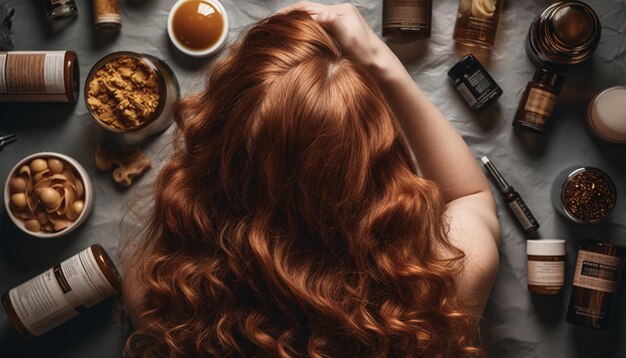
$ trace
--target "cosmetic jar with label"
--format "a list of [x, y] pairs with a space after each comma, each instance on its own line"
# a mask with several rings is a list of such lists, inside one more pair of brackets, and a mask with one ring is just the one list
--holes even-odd
[[565, 240], [549, 240], [527, 240], [527, 256], [528, 260], [527, 273], [528, 290], [532, 293], [542, 295], [555, 295], [559, 294], [563, 291], [565, 278], [565, 257], [566, 253]]
[[620, 86], [615, 86], [607, 89], [601, 92], [593, 98], [589, 105], [585, 125], [588, 132], [594, 137], [609, 143], [626, 143], [626, 87]]
[[540, 69], [535, 72], [532, 81], [528, 83], [518, 107], [513, 123], [513, 127], [537, 133], [543, 132], [546, 122], [552, 113], [564, 81], [563, 76], [549, 69]]
[[382, 36], [389, 39], [401, 41], [404, 40], [410, 40], [426, 38], [430, 37], [431, 31], [432, 7], [432, 0], [417, 0], [413, 1], [397, 0], [383, 0], [383, 7]]
[[468, 54], [456, 64], [448, 71], [448, 76], [451, 83], [464, 99], [474, 112], [479, 112], [493, 102], [503, 94], [502, 90], [495, 81], [478, 60], [472, 54]]
[[94, 0], [93, 2], [94, 20], [96, 28], [100, 30], [118, 30], [122, 27], [121, 19], [121, 15], [120, 11], [119, 0]]
[[79, 67], [77, 55], [72, 51], [11, 51], [7, 52], [0, 52], [0, 102], [58, 102], [75, 103], [78, 97], [79, 85]]
[[617, 195], [615, 184], [606, 172], [600, 169], [592, 167], [577, 166], [566, 169], [559, 174], [555, 180], [552, 187], [551, 196], [552, 203], [556, 211], [573, 222], [581, 224], [595, 224], [605, 219], [612, 211], [616, 205]]
[[613, 300], [618, 288], [624, 257], [624, 248], [613, 244], [589, 240], [583, 240], [580, 244], [573, 278], [572, 291], [567, 314], [567, 322], [592, 328], [604, 329], [608, 327], [611, 313]]
[[25, 337], [39, 336], [56, 327], [119, 291], [121, 284], [121, 278], [114, 264], [106, 252], [100, 245], [95, 244], [41, 274], [3, 294], [1, 299], [3, 307], [12, 325]]
[[465, 45], [486, 48], [491, 48], [494, 43], [498, 24], [501, 10], [503, 5], [503, 0], [459, 0], [458, 12], [453, 35], [454, 40]]
[[571, 68], [581, 64], [589, 59], [599, 44], [601, 33], [601, 24], [597, 15], [591, 7], [585, 3], [578, 1], [559, 1], [549, 6], [531, 24], [526, 41], [526, 52], [533, 63], [540, 67], [549, 67], [563, 70]]

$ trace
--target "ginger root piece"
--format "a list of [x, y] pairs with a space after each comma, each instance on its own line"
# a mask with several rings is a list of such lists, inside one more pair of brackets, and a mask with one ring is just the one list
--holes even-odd
[[112, 174], [114, 181], [118, 184], [126, 187], [131, 186], [134, 178], [145, 173], [151, 166], [151, 162], [138, 147], [126, 149], [123, 155], [114, 155], [108, 152], [99, 144], [96, 149], [95, 160], [97, 168], [103, 171], [105, 171], [115, 167]]

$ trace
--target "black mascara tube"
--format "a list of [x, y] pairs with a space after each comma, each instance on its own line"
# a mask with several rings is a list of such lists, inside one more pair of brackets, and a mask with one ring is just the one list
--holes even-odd
[[481, 160], [495, 182], [502, 197], [512, 213], [520, 225], [526, 233], [530, 233], [538, 229], [540, 225], [531, 212], [517, 191], [505, 180], [497, 169], [489, 159], [484, 155]]

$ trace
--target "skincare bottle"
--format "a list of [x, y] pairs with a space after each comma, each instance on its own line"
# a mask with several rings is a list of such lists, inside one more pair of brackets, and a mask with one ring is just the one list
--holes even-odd
[[519, 105], [512, 125], [516, 128], [538, 133], [543, 132], [545, 124], [548, 119], [551, 115], [563, 84], [563, 76], [549, 69], [540, 69], [535, 72], [532, 80], [527, 85]]
[[503, 4], [503, 0], [459, 0], [458, 13], [456, 20], [453, 37], [455, 41], [470, 46], [476, 46], [489, 49], [493, 46], [495, 39], [498, 24], [501, 10]]
[[78, 9], [74, 0], [43, 0], [45, 9], [46, 15], [49, 19], [53, 20], [75, 16], [78, 14]]
[[566, 253], [565, 244], [565, 240], [527, 240], [527, 275], [528, 289], [532, 294], [547, 295], [556, 295], [562, 293], [564, 287], [565, 275], [565, 257]]
[[432, 7], [432, 0], [415, 0], [411, 1], [401, 0], [383, 0], [383, 11], [382, 34], [383, 37], [395, 40], [412, 40], [430, 37], [431, 31]]
[[121, 17], [119, 5], [119, 0], [93, 0], [94, 20], [96, 28], [100, 30], [118, 30], [122, 26], [121, 21]]
[[11, 51], [9, 52], [0, 52], [0, 73], [4, 75], [0, 80], [0, 102], [58, 102], [75, 103], [78, 97], [79, 83], [79, 68], [77, 54], [72, 51]]
[[495, 182], [499, 192], [520, 226], [527, 234], [537, 230], [540, 226], [540, 225], [518, 192], [505, 180], [492, 162], [484, 155], [481, 159], [485, 167]]
[[574, 274], [572, 291], [567, 314], [567, 322], [592, 328], [603, 329], [608, 328], [612, 307], [613, 300], [617, 291], [624, 258], [624, 248], [619, 246], [608, 243], [588, 240], [583, 240], [580, 244]]
[[86, 249], [39, 275], [4, 293], [1, 299], [3, 307], [11, 323], [24, 337], [28, 338], [41, 335], [56, 327], [117, 292], [121, 286], [121, 280], [113, 262], [101, 246], [97, 244]]

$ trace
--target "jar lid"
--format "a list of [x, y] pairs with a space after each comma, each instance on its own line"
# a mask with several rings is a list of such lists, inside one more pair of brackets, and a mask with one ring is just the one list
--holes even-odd
[[595, 36], [596, 20], [595, 13], [588, 6], [578, 2], [572, 2], [567, 4], [555, 11], [551, 21], [554, 31], [555, 37], [564, 44], [571, 47], [577, 47], [585, 45]]
[[542, 256], [561, 256], [566, 255], [565, 240], [550, 239], [546, 239], [542, 240], [527, 240], [527, 255]]
[[559, 73], [549, 69], [541, 68], [535, 72], [533, 77], [533, 81], [537, 81], [539, 82], [546, 83], [551, 86], [556, 94], [559, 94], [564, 82], [564, 77]]
[[591, 102], [589, 108], [589, 120], [592, 128], [599, 137], [611, 142], [622, 143], [626, 143], [626, 87], [616, 86], [607, 89], [598, 94]]

